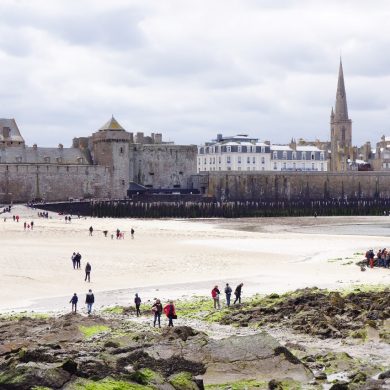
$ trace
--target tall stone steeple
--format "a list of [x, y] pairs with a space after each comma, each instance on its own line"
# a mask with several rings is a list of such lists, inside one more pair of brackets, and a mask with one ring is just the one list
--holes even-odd
[[346, 94], [345, 89], [343, 69], [341, 60], [340, 58], [339, 72], [337, 90], [336, 95], [335, 118], [335, 120], [348, 120], [348, 112]]
[[336, 98], [335, 110], [331, 112], [330, 120], [331, 130], [331, 171], [336, 172], [343, 172], [348, 170], [348, 160], [353, 159], [352, 138], [352, 122], [348, 116], [348, 111], [346, 95], [342, 62], [340, 58], [339, 71]]

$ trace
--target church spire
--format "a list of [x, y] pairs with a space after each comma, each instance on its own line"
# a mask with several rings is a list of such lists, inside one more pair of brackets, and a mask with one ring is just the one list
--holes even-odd
[[340, 57], [340, 61], [339, 72], [337, 90], [336, 94], [335, 117], [336, 120], [348, 120], [348, 113], [346, 96], [344, 80], [343, 69], [341, 58]]

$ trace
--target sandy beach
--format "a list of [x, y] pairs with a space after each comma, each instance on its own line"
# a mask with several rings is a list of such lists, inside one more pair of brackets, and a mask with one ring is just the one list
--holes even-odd
[[[390, 219], [386, 217], [279, 218], [263, 219], [215, 220], [147, 220], [80, 218], [73, 218], [71, 223], [65, 223], [64, 217], [51, 212], [49, 220], [36, 217], [39, 211], [16, 205], [10, 213], [4, 214], [6, 221], [0, 220], [0, 240], [1, 246], [0, 269], [0, 310], [5, 311], [16, 309], [64, 310], [73, 292], [83, 295], [90, 287], [96, 293], [97, 306], [130, 303], [136, 290], [146, 300], [158, 296], [163, 299], [194, 295], [207, 295], [215, 284], [222, 286], [227, 282], [233, 286], [244, 281], [244, 296], [256, 293], [282, 292], [298, 288], [314, 286], [334, 289], [363, 284], [388, 284], [390, 280], [390, 270], [376, 268], [362, 273], [355, 263], [368, 248], [390, 247]], [[75, 250], [82, 254], [82, 270], [73, 270], [71, 256]], [[84, 268], [87, 261], [92, 264], [91, 283], [84, 282]], [[111, 235], [118, 227], [125, 235], [123, 240], [111, 239]], [[24, 230], [23, 223], [34, 220], [34, 230]], [[11, 215], [20, 215], [20, 222], [14, 222]], [[89, 236], [88, 230], [91, 225], [94, 229], [93, 237]], [[133, 240], [129, 234], [132, 227], [136, 232]], [[103, 230], [109, 230], [108, 237], [104, 237]]]

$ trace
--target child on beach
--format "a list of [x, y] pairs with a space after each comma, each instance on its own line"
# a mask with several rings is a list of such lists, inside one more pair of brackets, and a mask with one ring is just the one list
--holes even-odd
[[71, 299], [69, 303], [73, 304], [72, 305], [72, 314], [73, 312], [76, 313], [77, 311], [77, 306], [78, 298], [76, 293], [75, 292]]

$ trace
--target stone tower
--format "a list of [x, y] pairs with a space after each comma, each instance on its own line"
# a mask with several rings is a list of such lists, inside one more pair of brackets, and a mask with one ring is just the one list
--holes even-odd
[[126, 197], [130, 179], [129, 164], [129, 146], [131, 134], [129, 133], [112, 117], [108, 122], [92, 135], [92, 153], [93, 163], [107, 167], [110, 175], [110, 188], [109, 197], [117, 199]]
[[343, 172], [348, 170], [348, 165], [347, 160], [353, 158], [352, 139], [352, 122], [348, 116], [348, 111], [344, 80], [343, 69], [341, 59], [340, 61], [337, 90], [336, 95], [336, 99], [335, 110], [332, 109], [330, 118], [331, 134], [331, 162], [330, 167], [332, 172]]

